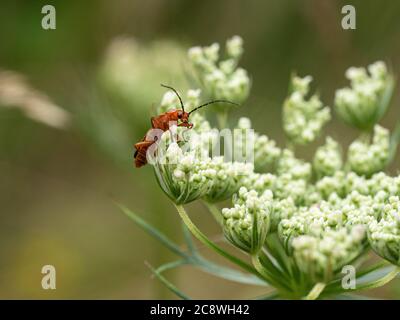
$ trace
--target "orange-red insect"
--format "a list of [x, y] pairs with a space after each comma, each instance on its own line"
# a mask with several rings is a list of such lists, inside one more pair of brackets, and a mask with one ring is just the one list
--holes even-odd
[[180, 96], [177, 91], [173, 88], [165, 85], [160, 85], [166, 88], [170, 89], [176, 94], [179, 99], [182, 110], [171, 110], [164, 113], [155, 117], [151, 117], [151, 124], [152, 128], [148, 130], [144, 138], [139, 142], [134, 145], [136, 149], [134, 156], [135, 162], [135, 166], [138, 168], [146, 164], [147, 162], [146, 154], [150, 146], [156, 142], [158, 138], [154, 131], [159, 130], [165, 131], [169, 130], [170, 123], [177, 123], [178, 126], [182, 126], [190, 129], [193, 127], [193, 123], [189, 123], [189, 118], [190, 114], [199, 109], [207, 105], [214, 103], [221, 102], [235, 104], [236, 106], [236, 103], [224, 100], [214, 100], [201, 105], [188, 112], [185, 111], [184, 105]]

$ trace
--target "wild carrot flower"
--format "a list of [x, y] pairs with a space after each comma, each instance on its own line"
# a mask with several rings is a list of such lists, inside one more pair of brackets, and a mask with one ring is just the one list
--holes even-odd
[[269, 228], [270, 213], [271, 209], [270, 204], [272, 200], [272, 193], [267, 191], [263, 195], [259, 196], [257, 192], [253, 190], [248, 191], [246, 188], [242, 187], [233, 199], [234, 208], [224, 208], [222, 212], [224, 219], [224, 233], [226, 237], [230, 242], [244, 251], [253, 254], [258, 252], [262, 247], [265, 241]]
[[[220, 60], [219, 45], [216, 43], [206, 47], [194, 47], [190, 49], [188, 53], [189, 59], [193, 64], [196, 70], [200, 83], [205, 89], [208, 95], [214, 99], [223, 99], [235, 102], [239, 104], [243, 102], [248, 96], [250, 88], [250, 80], [246, 71], [242, 68], [238, 67], [238, 63], [243, 51], [243, 41], [239, 36], [235, 36], [226, 42], [225, 54], [227, 59]], [[226, 105], [222, 106], [219, 108], [226, 108]]]
[[335, 107], [338, 114], [344, 121], [353, 126], [363, 130], [372, 128], [383, 116], [389, 104], [394, 84], [393, 77], [389, 74], [385, 63], [378, 61], [368, 67], [368, 71], [364, 68], [358, 68], [352, 67], [347, 70], [346, 76], [350, 81], [350, 86], [336, 91], [335, 100]]
[[330, 118], [330, 111], [328, 107], [325, 107], [317, 95], [313, 95], [308, 100], [307, 97], [310, 91], [310, 84], [312, 80], [311, 75], [303, 78], [293, 76], [291, 80], [292, 90], [289, 96], [286, 100], [283, 107], [283, 126], [286, 134], [292, 143], [302, 145], [307, 144], [315, 140], [320, 133], [322, 128]]
[[353, 171], [361, 175], [365, 175], [369, 176], [381, 170], [385, 167], [389, 157], [390, 139], [389, 131], [377, 124], [374, 129], [374, 134], [371, 145], [368, 141], [364, 141], [360, 138], [353, 142], [350, 146], [348, 152], [348, 163]]

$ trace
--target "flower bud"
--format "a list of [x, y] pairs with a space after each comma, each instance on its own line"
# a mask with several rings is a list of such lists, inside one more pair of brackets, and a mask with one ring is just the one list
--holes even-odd
[[270, 221], [270, 204], [272, 201], [272, 193], [268, 192], [260, 196], [253, 190], [248, 191], [246, 188], [242, 187], [233, 199], [234, 208], [224, 208], [222, 212], [224, 219], [224, 233], [227, 239], [234, 245], [246, 252], [253, 254], [257, 253], [261, 249], [265, 242], [266, 237], [268, 233]]
[[307, 96], [310, 90], [309, 86], [312, 79], [310, 76], [303, 78], [301, 78], [294, 76], [291, 81], [292, 88], [293, 90], [284, 103], [283, 110], [283, 124], [285, 132], [290, 141], [296, 144], [304, 145], [314, 141], [321, 132], [322, 128], [330, 119], [330, 112], [329, 108], [324, 106], [317, 95], [313, 95], [307, 100], [306, 96]]
[[335, 100], [335, 109], [339, 116], [347, 123], [361, 130], [370, 129], [380, 120], [385, 113], [390, 101], [392, 95], [394, 84], [393, 78], [388, 72], [384, 62], [378, 61], [368, 67], [369, 75], [365, 68], [349, 68], [346, 73], [346, 77], [350, 80], [350, 86], [336, 91]]
[[374, 134], [371, 145], [368, 143], [359, 139], [355, 141], [349, 146], [348, 157], [348, 164], [353, 171], [360, 175], [371, 176], [372, 174], [384, 169], [387, 164], [389, 156], [390, 140], [390, 135], [388, 130], [378, 125], [376, 125], [374, 129]]
[[[238, 104], [242, 103], [248, 96], [250, 88], [250, 80], [245, 70], [237, 67], [240, 58], [243, 51], [243, 42], [240, 37], [236, 36], [226, 41], [226, 51], [228, 58], [224, 60], [220, 60], [219, 49], [219, 44], [214, 44], [207, 47], [195, 47], [190, 49], [188, 53], [189, 58], [195, 67], [199, 79], [201, 83], [205, 88], [209, 96], [215, 99], [223, 99], [234, 102]], [[220, 113], [233, 105], [218, 103], [214, 106]]]
[[327, 176], [331, 176], [342, 168], [342, 157], [340, 147], [336, 141], [327, 136], [325, 145], [318, 148], [314, 156], [313, 165], [315, 171], [319, 177]]
[[398, 196], [391, 196], [381, 212], [382, 216], [379, 221], [376, 219], [369, 224], [368, 229], [368, 236], [369, 242], [374, 251], [383, 258], [400, 267], [400, 201]]

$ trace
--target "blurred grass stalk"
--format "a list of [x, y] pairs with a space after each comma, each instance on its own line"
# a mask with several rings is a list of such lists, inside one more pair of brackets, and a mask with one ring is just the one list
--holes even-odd
[[58, 129], [67, 129], [72, 121], [69, 113], [54, 103], [48, 96], [32, 87], [21, 74], [13, 71], [0, 71], [0, 106], [12, 108], [18, 108], [24, 115], [33, 120]]

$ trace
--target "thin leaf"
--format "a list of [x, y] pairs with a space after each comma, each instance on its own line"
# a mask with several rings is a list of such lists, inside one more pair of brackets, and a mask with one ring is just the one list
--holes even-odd
[[[227, 267], [216, 264], [199, 255], [189, 231], [185, 224], [183, 229], [186, 243], [192, 255], [189, 255], [184, 252], [174, 243], [154, 227], [134, 213], [125, 207], [119, 204], [117, 204], [123, 212], [145, 231], [165, 245], [169, 249], [178, 255], [184, 258], [181, 263], [176, 262], [177, 265], [168, 266], [168, 269], [179, 266], [184, 264], [183, 261], [188, 264], [198, 268], [205, 272], [224, 279], [251, 285], [268, 286], [266, 282], [253, 275], [243, 273]], [[163, 265], [157, 269], [161, 273], [166, 270], [167, 265]]]
[[156, 270], [160, 274], [168, 270], [173, 269], [178, 267], [190, 263], [185, 259], [181, 260], [179, 260], [163, 264], [164, 265], [159, 266]]
[[180, 290], [174, 285], [170, 282], [155, 269], [149, 264], [147, 262], [147, 265], [152, 272], [168, 289], [179, 297], [185, 300], [190, 300], [192, 299]]
[[166, 236], [154, 227], [148, 223], [143, 219], [124, 206], [117, 203], [117, 205], [122, 211], [122, 212], [135, 222], [135, 223], [150, 235], [158, 240], [162, 243], [169, 249], [173, 252], [180, 256], [184, 258], [187, 258], [187, 254], [182, 251], [177, 244], [176, 244], [172, 241]]
[[195, 266], [203, 270], [203, 271], [218, 277], [228, 280], [240, 283], [267, 287], [269, 286], [265, 280], [262, 280], [258, 277], [252, 274], [248, 274], [223, 266], [214, 263], [200, 256], [194, 258], [195, 262]]
[[191, 236], [191, 234], [186, 225], [182, 222], [182, 226], [185, 242], [189, 250], [192, 255], [198, 255], [198, 252]]

